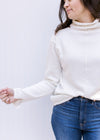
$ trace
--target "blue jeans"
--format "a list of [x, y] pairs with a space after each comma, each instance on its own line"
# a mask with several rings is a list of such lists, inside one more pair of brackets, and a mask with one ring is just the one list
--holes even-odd
[[71, 99], [65, 102], [54, 106], [53, 109], [52, 113], [51, 122], [54, 134], [56, 138], [56, 140], [81, 140], [82, 136], [83, 138], [83, 140], [100, 140], [100, 101], [95, 100], [97, 101], [91, 100], [90, 99], [80, 96], [76, 97], [74, 97]]

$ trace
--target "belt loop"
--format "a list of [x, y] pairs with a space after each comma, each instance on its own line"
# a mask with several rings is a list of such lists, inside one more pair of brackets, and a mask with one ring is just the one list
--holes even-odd
[[92, 105], [94, 101], [95, 104], [95, 100], [93, 98]]

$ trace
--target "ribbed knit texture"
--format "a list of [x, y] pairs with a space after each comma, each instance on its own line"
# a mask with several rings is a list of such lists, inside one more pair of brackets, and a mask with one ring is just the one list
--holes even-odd
[[36, 99], [42, 97], [46, 95], [51, 95], [50, 98], [54, 106], [55, 105], [56, 105], [64, 102], [72, 98], [72, 97], [83, 96], [90, 99], [100, 100], [100, 24], [99, 19], [95, 19], [93, 22], [89, 23], [82, 23], [73, 20], [72, 24], [67, 28], [61, 30], [55, 35], [54, 33], [51, 37], [49, 44], [48, 54], [44, 79], [37, 83], [23, 89], [19, 88], [15, 88], [14, 91], [14, 98], [18, 99], [22, 99], [13, 104], [18, 106], [22, 103], [29, 100]]

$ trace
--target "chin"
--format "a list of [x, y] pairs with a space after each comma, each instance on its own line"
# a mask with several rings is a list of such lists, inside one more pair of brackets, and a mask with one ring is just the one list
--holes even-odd
[[72, 20], [76, 20], [78, 19], [71, 17], [73, 16], [69, 16], [67, 17]]
[[72, 20], [74, 19], [70, 16], [67, 17]]

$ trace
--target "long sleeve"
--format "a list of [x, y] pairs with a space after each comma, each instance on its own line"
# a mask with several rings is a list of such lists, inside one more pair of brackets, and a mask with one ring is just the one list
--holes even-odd
[[60, 78], [61, 70], [62, 70], [61, 67], [59, 56], [58, 48], [56, 46], [56, 36], [54, 35], [52, 35], [49, 43], [48, 53], [47, 57], [46, 68], [44, 78], [43, 80], [33, 85], [22, 89], [23, 88], [16, 88], [12, 89], [14, 90], [14, 98], [19, 99], [19, 100], [13, 103], [14, 105], [18, 106], [23, 102], [34, 99], [42, 97], [48, 95], [53, 94], [58, 83]]

